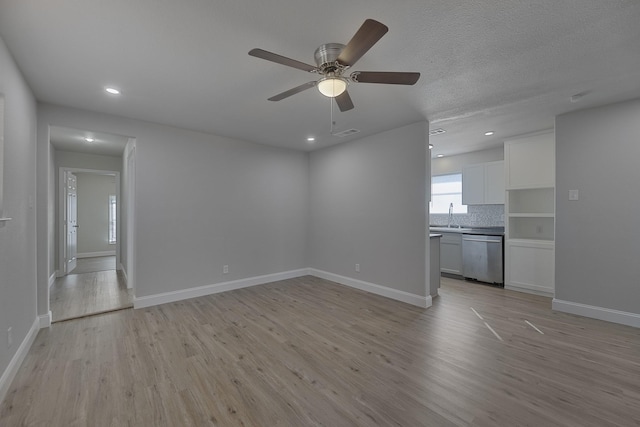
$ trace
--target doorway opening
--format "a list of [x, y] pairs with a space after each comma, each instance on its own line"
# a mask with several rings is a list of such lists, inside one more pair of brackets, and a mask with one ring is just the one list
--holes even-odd
[[132, 174], [128, 172], [130, 165], [123, 162], [135, 145], [135, 138], [84, 130], [50, 126], [51, 165], [55, 168], [55, 184], [51, 187], [55, 202], [55, 243], [51, 256], [53, 271], [49, 280], [48, 299], [52, 323], [133, 307], [134, 289], [129, 265], [131, 256], [133, 220], [129, 218], [129, 204], [133, 204], [133, 198], [130, 190]]
[[53, 323], [132, 307], [133, 293], [127, 286], [125, 278], [120, 269], [119, 215], [120, 183], [120, 172], [61, 167], [59, 171], [59, 232], [60, 240], [58, 277], [50, 288], [50, 305]]

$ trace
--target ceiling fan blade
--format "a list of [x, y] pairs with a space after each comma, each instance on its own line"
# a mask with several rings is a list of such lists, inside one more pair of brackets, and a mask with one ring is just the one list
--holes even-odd
[[347, 44], [338, 57], [337, 61], [346, 66], [352, 66], [379, 40], [384, 36], [388, 30], [387, 26], [379, 22], [372, 19], [367, 19], [352, 38]]
[[287, 66], [299, 69], [304, 71], [313, 72], [317, 70], [317, 68], [311, 65], [295, 60], [261, 49], [256, 48], [249, 51], [249, 55], [270, 61]]
[[311, 81], [276, 95], [267, 99], [270, 101], [279, 101], [286, 98], [315, 86], [316, 86], [317, 82], [315, 81]]
[[371, 72], [364, 71], [360, 72], [355, 72], [350, 75], [350, 77], [354, 82], [367, 83], [396, 84], [403, 85], [412, 85], [416, 83], [420, 77], [420, 73], [414, 72]]
[[336, 97], [335, 98], [337, 104], [341, 112], [347, 111], [353, 109], [354, 105], [350, 96], [349, 93], [345, 90], [344, 92]]

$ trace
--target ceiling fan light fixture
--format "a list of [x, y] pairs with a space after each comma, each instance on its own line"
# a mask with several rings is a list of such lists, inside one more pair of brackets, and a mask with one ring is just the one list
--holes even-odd
[[320, 93], [327, 97], [334, 98], [338, 96], [344, 92], [347, 87], [347, 82], [345, 78], [339, 77], [325, 77], [318, 82], [317, 86]]

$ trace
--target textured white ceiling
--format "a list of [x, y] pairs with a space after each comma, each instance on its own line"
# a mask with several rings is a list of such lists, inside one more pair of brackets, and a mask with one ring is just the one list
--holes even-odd
[[[640, 1], [564, 0], [401, 0], [324, 0], [320, 2], [235, 0], [231, 1], [184, 0], [172, 2], [152, 0], [75, 1], [1, 0], [0, 5], [0, 33], [39, 100], [52, 103], [178, 126], [272, 145], [310, 150], [426, 119], [448, 132], [432, 138], [436, 153], [452, 154], [490, 147], [513, 135], [553, 127], [553, 117], [560, 113], [640, 96]], [[362, 132], [344, 140], [330, 135], [330, 101], [312, 89], [276, 103], [266, 98], [313, 79], [308, 73], [251, 57], [246, 52], [257, 46], [313, 65], [313, 52], [321, 43], [347, 42], [367, 17], [386, 23], [390, 30], [356, 65], [353, 70], [416, 71], [423, 73], [415, 87], [354, 84], [349, 89], [356, 108], [344, 113], [334, 110], [337, 131], [354, 128]], [[102, 92], [105, 85], [115, 85], [124, 92], [117, 99]], [[570, 103], [570, 95], [590, 91], [580, 102]], [[311, 146], [304, 141], [309, 134], [317, 137], [317, 143]], [[484, 137], [485, 130], [497, 131], [493, 137]]]

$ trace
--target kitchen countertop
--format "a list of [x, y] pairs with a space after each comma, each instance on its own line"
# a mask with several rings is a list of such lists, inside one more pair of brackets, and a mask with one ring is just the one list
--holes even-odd
[[429, 236], [431, 238], [435, 238], [442, 237], [442, 234], [432, 233], [430, 233]]
[[460, 227], [430, 226], [429, 229], [430, 233], [449, 233], [470, 234], [481, 235], [504, 236], [505, 233], [504, 227]]

